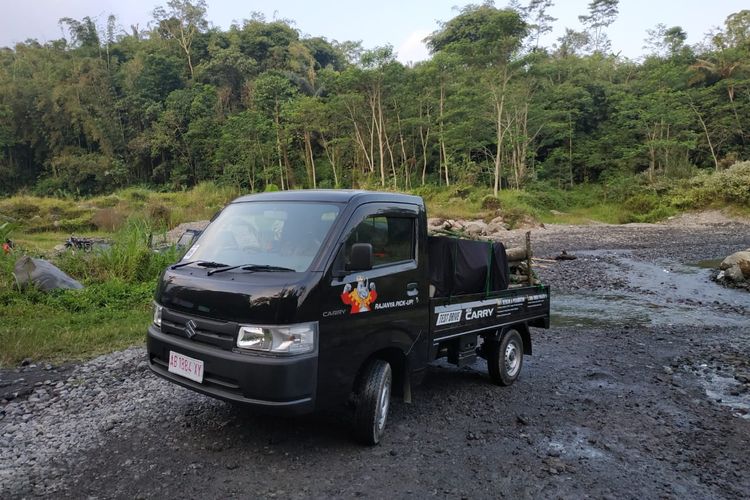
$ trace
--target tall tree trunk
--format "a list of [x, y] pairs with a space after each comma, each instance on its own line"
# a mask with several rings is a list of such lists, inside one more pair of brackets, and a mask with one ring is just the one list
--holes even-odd
[[398, 109], [397, 104], [394, 99], [394, 106], [396, 110], [396, 114], [398, 131], [399, 141], [401, 150], [402, 160], [402, 164], [404, 165], [405, 173], [404, 184], [406, 190], [409, 186], [409, 173], [407, 155], [405, 149], [404, 138], [401, 124], [400, 115]]
[[740, 138], [743, 144], [745, 144], [745, 135], [741, 125], [734, 98], [735, 90], [734, 85], [728, 83], [727, 88], [728, 98], [729, 98], [737, 126]]
[[368, 154], [368, 149], [363, 137], [355, 116], [353, 108], [351, 108], [347, 103], [347, 109], [349, 112], [350, 119], [353, 125], [355, 134], [355, 142], [358, 144], [365, 159], [366, 166], [370, 172], [374, 172], [374, 159], [372, 155], [372, 135], [371, 133], [370, 150], [370, 154]]
[[[421, 180], [421, 183], [424, 187], [426, 180], [426, 172], [428, 163], [427, 154], [427, 148], [430, 132], [430, 126], [424, 127], [420, 123], [419, 131], [420, 139], [422, 150], [422, 156], [423, 160]], [[428, 109], [427, 115], [428, 125], [430, 116]], [[420, 114], [421, 116], [421, 109]]]
[[656, 144], [657, 126], [655, 123], [647, 132], [647, 146], [648, 150], [649, 160], [648, 174], [649, 182], [653, 182], [656, 168]]
[[311, 141], [311, 134], [308, 130], [304, 131], [305, 152], [306, 158], [306, 162], [309, 166], [309, 179], [313, 188], [316, 188], [316, 176], [315, 165]]
[[445, 87], [443, 82], [441, 82], [440, 91], [439, 110], [440, 126], [439, 124], [440, 157], [440, 166], [444, 170], [446, 186], [450, 186], [448, 161], [447, 156], [444, 137], [444, 114], [445, 92]]
[[720, 167], [707, 127], [703, 118], [691, 100], [690, 105], [693, 110], [696, 114], [706, 136], [712, 157], [714, 161], [715, 166], [715, 170], [718, 171]]
[[180, 38], [179, 43], [186, 55], [191, 77], [191, 79], [194, 79], [194, 69], [192, 63], [190, 51], [191, 46], [192, 42], [192, 33], [188, 36], [185, 32], [183, 27], [180, 24]]
[[569, 178], [569, 187], [572, 188], [574, 183], [573, 166], [573, 128], [572, 115], [569, 111], [569, 141], [568, 156]]
[[282, 144], [280, 128], [280, 122], [278, 114], [278, 103], [275, 109], [274, 118], [274, 122], [276, 130], [276, 140], [277, 156], [278, 160], [279, 170], [281, 185], [281, 190], [285, 190], [284, 173], [284, 167], [282, 151]]
[[501, 187], [502, 165], [501, 167], [505, 127], [504, 129], [503, 116], [508, 78], [507, 68], [505, 68], [502, 78], [500, 88], [493, 87], [493, 96], [495, 112], [496, 142], [497, 140], [495, 159], [494, 183], [493, 190], [494, 196], [498, 196]]
[[378, 86], [373, 92], [371, 108], [372, 109], [375, 128], [378, 143], [379, 163], [381, 182], [381, 186], [385, 188], [385, 148], [386, 150], [384, 139], [384, 123], [382, 110], [381, 95], [380, 87]]
[[326, 155], [331, 165], [334, 178], [334, 185], [337, 189], [340, 185], [337, 171], [336, 162], [336, 158], [335, 151], [333, 151], [331, 146], [322, 133], [321, 135], [321, 139], [324, 149]]

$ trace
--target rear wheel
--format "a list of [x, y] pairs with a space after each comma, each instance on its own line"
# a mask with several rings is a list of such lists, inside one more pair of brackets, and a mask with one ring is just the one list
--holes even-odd
[[493, 383], [504, 386], [508, 386], [514, 383], [520, 373], [523, 362], [523, 342], [519, 333], [515, 330], [508, 330], [499, 342], [490, 342], [487, 346], [487, 359], [489, 376]]
[[392, 371], [389, 363], [380, 359], [373, 359], [365, 367], [362, 373], [355, 396], [354, 432], [358, 440], [367, 445], [374, 445], [379, 443], [384, 431], [390, 406], [390, 399], [392, 383]]

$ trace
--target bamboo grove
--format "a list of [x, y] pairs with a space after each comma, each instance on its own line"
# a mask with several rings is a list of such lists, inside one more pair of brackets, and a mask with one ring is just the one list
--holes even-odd
[[495, 190], [519, 189], [531, 182], [546, 182], [562, 188], [618, 175], [642, 175], [650, 180], [688, 177], [700, 169], [719, 170], [736, 161], [750, 158], [750, 10], [733, 14], [699, 46], [688, 46], [683, 28], [657, 25], [650, 32], [643, 61], [622, 58], [607, 39], [607, 29], [618, 16], [618, 0], [593, 0], [581, 15], [582, 31], [569, 30], [548, 48], [539, 42], [557, 21], [548, 14], [553, 0], [534, 0], [497, 9], [492, 3], [466, 6], [426, 39], [432, 55], [429, 60], [405, 66], [397, 61], [391, 46], [364, 49], [360, 43], [301, 36], [292, 22], [255, 16], [224, 31], [210, 25], [203, 0], [172, 0], [155, 10], [149, 29], [122, 29], [116, 19], [61, 19], [67, 37], [41, 44], [33, 40], [0, 50], [0, 191], [8, 193], [27, 188], [41, 194], [94, 194], [137, 183], [180, 189], [208, 179], [234, 184], [246, 191], [310, 187], [375, 187], [410, 189], [423, 185], [483, 185]]

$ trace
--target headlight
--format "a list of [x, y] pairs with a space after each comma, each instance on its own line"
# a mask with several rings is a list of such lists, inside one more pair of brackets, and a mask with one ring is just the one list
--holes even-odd
[[310, 322], [291, 325], [269, 326], [240, 325], [237, 341], [237, 348], [283, 354], [300, 354], [309, 353], [315, 350], [318, 327], [318, 322]]
[[154, 302], [154, 307], [153, 322], [156, 326], [161, 327], [162, 323], [162, 311], [163, 307], [155, 303]]

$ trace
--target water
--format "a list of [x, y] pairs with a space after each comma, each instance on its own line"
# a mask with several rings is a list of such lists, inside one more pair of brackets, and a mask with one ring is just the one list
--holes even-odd
[[746, 326], [750, 323], [750, 317], [746, 311], [750, 310], [750, 295], [745, 291], [724, 288], [710, 280], [712, 271], [720, 260], [707, 260], [688, 265], [671, 262], [646, 262], [634, 259], [628, 251], [591, 251], [578, 253], [579, 257], [587, 256], [592, 257], [615, 256], [624, 269], [619, 266], [606, 271], [614, 277], [621, 278], [625, 275], [626, 287], [608, 292], [579, 292], [564, 294], [554, 293], [552, 300], [552, 324], [558, 326], [632, 326], [645, 325]]

